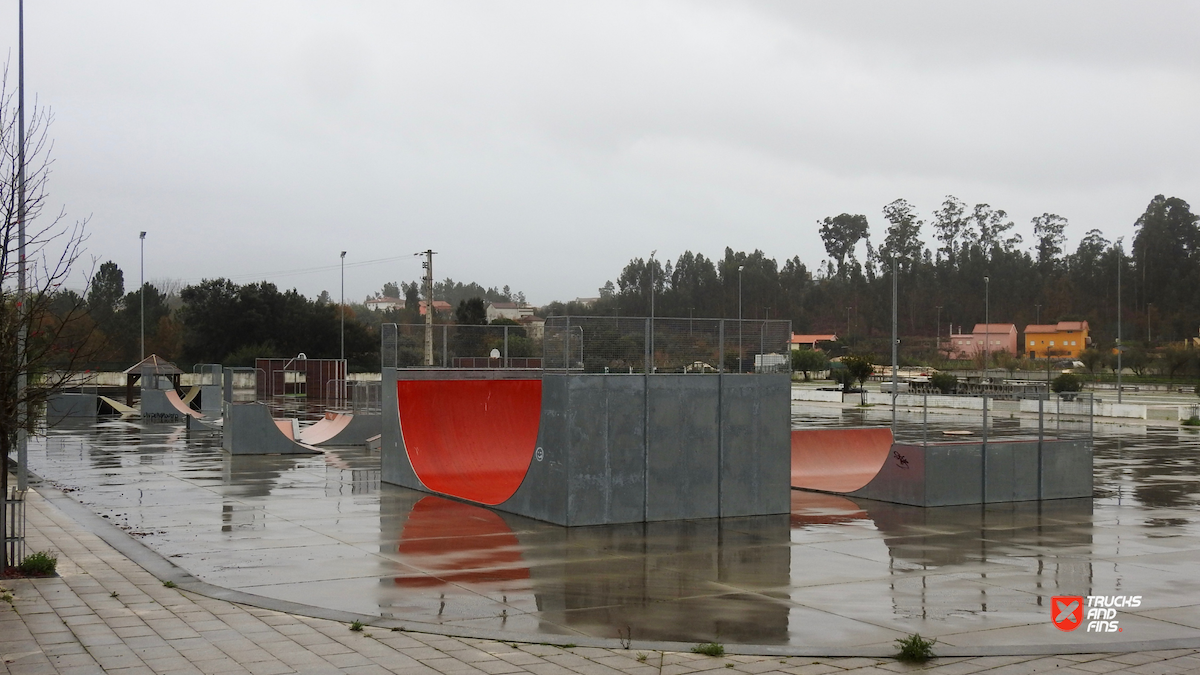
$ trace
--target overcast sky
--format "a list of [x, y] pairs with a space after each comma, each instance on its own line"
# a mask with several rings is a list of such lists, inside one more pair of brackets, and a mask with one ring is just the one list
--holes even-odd
[[[867, 214], [876, 242], [885, 228], [880, 209], [895, 198], [909, 199], [926, 219], [948, 194], [1006, 209], [1029, 241], [1029, 218], [1050, 211], [1068, 217], [1071, 248], [1092, 227], [1125, 238], [1150, 199], [1158, 192], [1200, 203], [1200, 4], [1192, 2], [647, 2], [215, 2], [106, 2], [26, 0], [26, 89], [55, 112], [52, 199], [75, 218], [91, 215], [89, 255], [119, 263], [131, 289], [137, 286], [138, 232], [146, 229], [146, 278], [269, 280], [312, 296], [325, 289], [338, 297], [338, 252], [347, 250], [346, 297], [360, 301], [387, 281], [419, 278], [418, 250], [435, 249], [435, 276], [523, 290], [533, 303], [593, 295], [633, 257], [675, 258], [686, 249], [720, 258], [724, 247], [763, 251], [781, 261], [796, 254], [813, 269], [825, 258], [816, 221], [843, 212]], [[14, 66], [17, 34], [14, 2], [0, 20]]]

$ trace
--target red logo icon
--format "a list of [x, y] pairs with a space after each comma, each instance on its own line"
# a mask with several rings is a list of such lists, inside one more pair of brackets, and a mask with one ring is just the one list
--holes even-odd
[[1057, 628], [1064, 631], [1073, 631], [1081, 625], [1084, 614], [1084, 607], [1083, 596], [1053, 596], [1051, 610], [1052, 621]]

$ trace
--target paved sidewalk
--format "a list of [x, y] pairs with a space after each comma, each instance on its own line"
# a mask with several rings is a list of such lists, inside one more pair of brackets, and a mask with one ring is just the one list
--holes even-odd
[[270, 675], [282, 673], [384, 673], [460, 675], [526, 673], [675, 675], [704, 671], [746, 673], [890, 673], [916, 671], [962, 675], [980, 673], [1011, 675], [1042, 672], [1069, 674], [1123, 672], [1152, 674], [1200, 672], [1200, 650], [1190, 650], [1032, 657], [994, 657], [938, 659], [923, 666], [910, 666], [888, 659], [741, 656], [709, 657], [688, 653], [554, 646], [451, 637], [368, 627], [353, 633], [347, 624], [230, 603], [169, 587], [33, 492], [27, 503], [27, 544], [30, 551], [51, 550], [59, 554], [59, 578], [0, 581], [5, 589], [0, 609], [0, 673], [16, 675], [106, 673], [124, 674], [243, 673]]

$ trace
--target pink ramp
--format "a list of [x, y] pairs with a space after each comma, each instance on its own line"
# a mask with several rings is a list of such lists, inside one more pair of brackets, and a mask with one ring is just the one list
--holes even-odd
[[327, 441], [335, 437], [345, 429], [351, 422], [354, 415], [330, 411], [326, 411], [324, 418], [301, 431], [299, 440], [310, 445], [316, 445]]
[[883, 466], [890, 453], [893, 439], [890, 428], [833, 428], [792, 430], [791, 451], [792, 456], [791, 487], [829, 492], [848, 493], [861, 489], [873, 479]]
[[190, 416], [198, 419], [202, 417], [202, 414], [192, 409], [181, 399], [176, 391], [172, 389], [164, 390], [165, 397], [169, 404], [171, 405], [182, 415]]
[[535, 452], [540, 424], [542, 380], [399, 380], [397, 384], [399, 414], [402, 442], [417, 478], [428, 490], [487, 505], [497, 505], [512, 497], [524, 479]]

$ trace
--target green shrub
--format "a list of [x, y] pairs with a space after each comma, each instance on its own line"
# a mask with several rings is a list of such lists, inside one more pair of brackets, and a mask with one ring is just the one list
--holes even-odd
[[944, 372], [940, 372], [930, 376], [930, 384], [939, 390], [943, 394], [950, 394], [955, 392], [957, 387], [958, 378], [953, 374]]
[[918, 633], [905, 638], [895, 640], [899, 647], [899, 652], [896, 658], [902, 661], [915, 662], [924, 662], [934, 657], [933, 648], [937, 641], [936, 639], [930, 640], [924, 639]]
[[1071, 373], [1062, 373], [1052, 381], [1052, 389], [1054, 393], [1075, 392], [1079, 392], [1082, 388], [1082, 379]]
[[57, 557], [48, 551], [41, 551], [30, 554], [18, 565], [18, 571], [22, 574], [30, 576], [49, 576], [56, 573]]
[[725, 650], [721, 644], [714, 642], [708, 643], [701, 643], [692, 648], [693, 653], [716, 657], [722, 656], [725, 654]]

